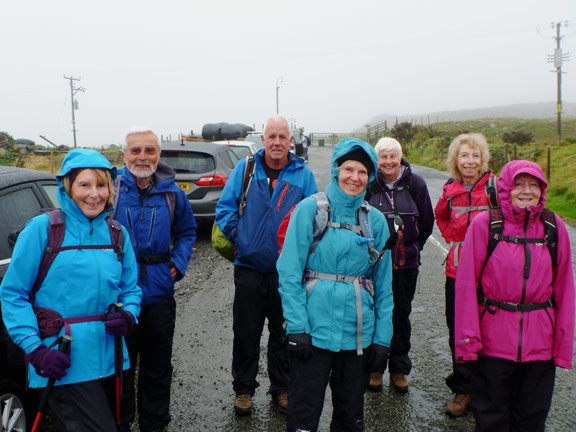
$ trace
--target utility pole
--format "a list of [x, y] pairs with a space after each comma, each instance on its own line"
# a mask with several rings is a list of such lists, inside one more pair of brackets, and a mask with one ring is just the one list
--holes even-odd
[[70, 82], [71, 99], [72, 117], [73, 132], [74, 148], [78, 147], [77, 146], [76, 132], [75, 115], [75, 110], [79, 108], [77, 102], [74, 99], [75, 94], [80, 91], [84, 92], [86, 90], [81, 87], [75, 87], [75, 81], [80, 81], [81, 78], [75, 78], [72, 76], [68, 77], [64, 75], [64, 78], [69, 80]]
[[562, 78], [562, 66], [563, 60], [569, 60], [569, 53], [563, 54], [560, 44], [562, 37], [560, 33], [561, 26], [568, 27], [568, 21], [561, 22], [551, 23], [552, 28], [556, 28], [556, 48], [553, 55], [548, 55], [548, 63], [553, 63], [556, 70], [557, 78], [557, 120], [558, 140], [562, 140], [562, 127], [561, 123], [562, 109], [561, 88]]
[[280, 83], [284, 82], [282, 77], [278, 77], [280, 78], [277, 78], [276, 89], [276, 113], [279, 114], [279, 91]]

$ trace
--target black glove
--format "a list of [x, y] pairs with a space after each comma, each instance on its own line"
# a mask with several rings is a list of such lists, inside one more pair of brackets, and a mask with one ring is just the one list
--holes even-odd
[[307, 360], [311, 357], [312, 351], [312, 347], [311, 338], [309, 334], [303, 333], [297, 334], [288, 334], [288, 346], [290, 354], [292, 357], [302, 360]]
[[390, 348], [382, 345], [376, 344], [372, 344], [370, 348], [369, 360], [370, 371], [375, 372], [383, 372], [387, 364]]

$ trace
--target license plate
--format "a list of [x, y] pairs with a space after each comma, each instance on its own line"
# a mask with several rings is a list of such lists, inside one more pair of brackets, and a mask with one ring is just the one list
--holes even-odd
[[190, 187], [190, 184], [187, 182], [176, 182], [177, 185], [180, 186], [183, 191], [189, 191]]

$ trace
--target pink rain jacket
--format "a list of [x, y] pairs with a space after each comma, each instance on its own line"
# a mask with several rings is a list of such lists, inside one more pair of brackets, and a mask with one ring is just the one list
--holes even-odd
[[[474, 219], [467, 232], [456, 279], [456, 313], [455, 320], [456, 360], [460, 362], [474, 360], [479, 356], [501, 358], [519, 362], [553, 360], [556, 366], [570, 369], [572, 365], [574, 330], [575, 299], [574, 284], [569, 237], [563, 221], [556, 215], [558, 229], [557, 266], [553, 271], [550, 254], [547, 245], [532, 243], [528, 245], [531, 257], [529, 277], [525, 280], [523, 276], [525, 261], [524, 245], [500, 241], [482, 272], [487, 253], [489, 213], [485, 212]], [[505, 166], [498, 181], [498, 194], [504, 218], [504, 235], [531, 238], [544, 238], [544, 227], [540, 216], [545, 203], [546, 182], [539, 166], [529, 161], [512, 161]], [[510, 195], [515, 177], [521, 173], [526, 173], [538, 178], [542, 186], [542, 198], [538, 205], [522, 209], [512, 204]], [[553, 299], [554, 307], [527, 312], [511, 311], [478, 305], [476, 292], [479, 280], [485, 297], [496, 301], [516, 303], [538, 303]]]
[[[482, 212], [487, 210], [488, 204], [488, 200], [485, 189], [485, 184], [489, 178], [495, 176], [487, 170], [469, 192], [460, 181], [452, 179], [443, 185], [443, 193], [438, 202], [434, 210], [437, 224], [440, 230], [442, 235], [447, 243], [456, 242], [463, 242], [468, 228], [472, 220]], [[449, 252], [446, 263], [446, 276], [456, 279], [457, 265], [462, 249], [458, 244], [454, 244]], [[471, 211], [465, 211], [458, 209], [451, 208], [450, 201], [453, 207], [463, 207], [472, 208]], [[479, 207], [483, 207], [483, 210], [474, 210]]]

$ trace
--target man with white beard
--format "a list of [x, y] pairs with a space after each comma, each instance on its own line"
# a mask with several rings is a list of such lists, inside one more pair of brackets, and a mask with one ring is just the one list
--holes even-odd
[[174, 296], [174, 283], [184, 277], [196, 237], [196, 222], [187, 196], [174, 180], [175, 172], [171, 167], [159, 161], [161, 152], [160, 142], [156, 134], [148, 128], [136, 127], [128, 130], [122, 152], [125, 165], [119, 172], [115, 187], [115, 218], [128, 229], [139, 265], [138, 285], [142, 288], [142, 308], [138, 324], [126, 339], [130, 360], [130, 369], [124, 372], [124, 390], [121, 412], [121, 431], [129, 431], [135, 416], [136, 407], [135, 382], [135, 367], [139, 357], [137, 403], [140, 432], [163, 431], [170, 421], [170, 390], [172, 370], [171, 357], [176, 314], [176, 306]]

